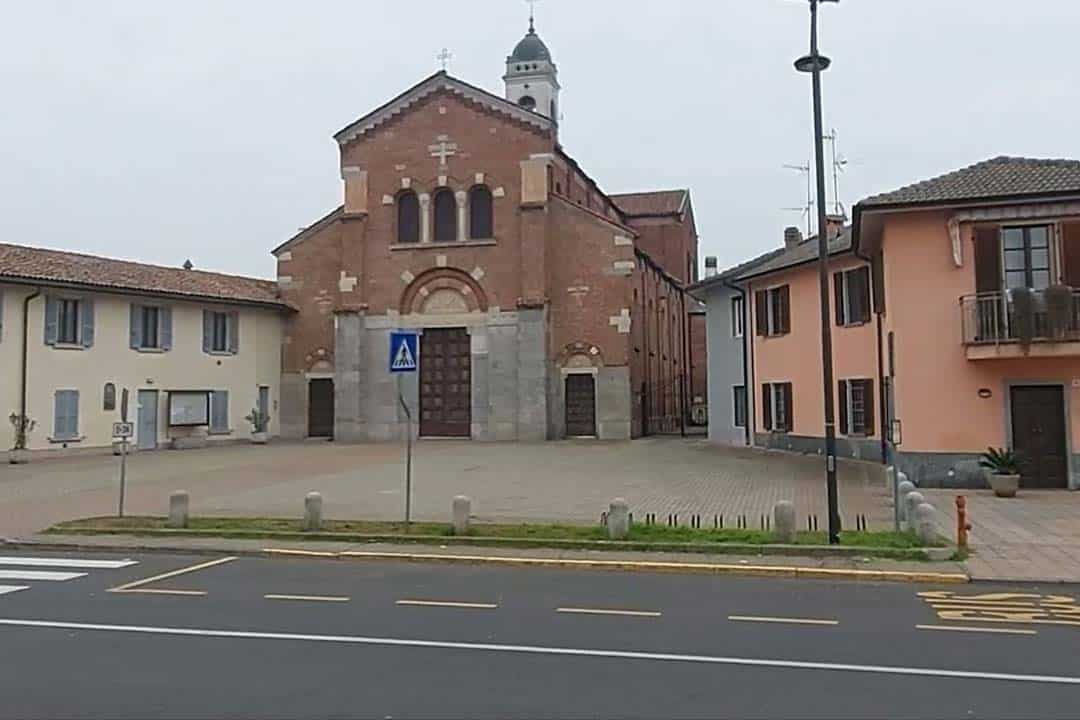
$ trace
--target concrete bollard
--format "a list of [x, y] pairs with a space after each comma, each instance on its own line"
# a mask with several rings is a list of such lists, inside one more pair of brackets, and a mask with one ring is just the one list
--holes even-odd
[[906, 500], [907, 495], [915, 490], [915, 485], [907, 479], [905, 474], [901, 472], [897, 474], [898, 484], [898, 503], [899, 515], [901, 522], [906, 521], [907, 517]]
[[169, 500], [169, 511], [167, 527], [172, 528], [185, 528], [188, 526], [189, 508], [189, 495], [186, 491], [178, 490], [171, 493]]
[[794, 543], [796, 531], [796, 513], [794, 503], [785, 499], [776, 503], [774, 507], [774, 525], [777, 540], [781, 543]]
[[455, 535], [465, 535], [469, 532], [471, 509], [471, 500], [468, 496], [458, 495], [453, 498], [452, 505], [452, 519], [453, 531]]
[[906, 529], [913, 531], [917, 529], [917, 524], [916, 509], [918, 505], [924, 503], [925, 499], [923, 495], [917, 491], [911, 491], [905, 497], [904, 506], [906, 525]]
[[304, 519], [303, 530], [309, 532], [319, 531], [322, 527], [322, 520], [323, 500], [321, 494], [313, 491], [308, 493], [305, 497], [304, 504]]
[[608, 535], [609, 539], [618, 540], [623, 540], [627, 538], [629, 533], [629, 509], [627, 501], [621, 498], [616, 498], [611, 501], [606, 519]]
[[937, 539], [937, 535], [935, 518], [936, 512], [935, 508], [931, 504], [923, 502], [915, 507], [915, 519], [914, 526], [921, 544], [925, 546], [930, 545]]

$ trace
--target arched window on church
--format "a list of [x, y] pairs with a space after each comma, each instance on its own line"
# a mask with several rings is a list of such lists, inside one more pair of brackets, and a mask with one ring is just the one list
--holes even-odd
[[469, 239], [490, 239], [494, 237], [493, 224], [493, 199], [491, 191], [485, 185], [476, 185], [469, 192]]
[[397, 243], [418, 243], [420, 238], [420, 225], [419, 202], [416, 193], [410, 189], [399, 193], [397, 200]]
[[457, 204], [453, 191], [447, 188], [440, 188], [434, 195], [433, 201], [434, 207], [434, 242], [454, 242], [457, 238]]
[[523, 95], [519, 100], [519, 105], [524, 108], [528, 110], [535, 110], [536, 106], [536, 101], [533, 97], [528, 95]]

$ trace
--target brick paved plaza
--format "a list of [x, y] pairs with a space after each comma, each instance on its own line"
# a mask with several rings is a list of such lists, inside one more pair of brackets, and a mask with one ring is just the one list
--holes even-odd
[[[813, 512], [825, 528], [825, 493], [821, 459], [776, 453], [714, 447], [703, 440], [653, 438], [625, 442], [477, 443], [462, 441], [422, 441], [414, 447], [414, 517], [435, 520], [448, 518], [451, 498], [460, 492], [472, 497], [474, 512], [480, 520], [596, 521], [612, 497], [624, 496], [640, 518], [645, 512], [706, 515], [723, 514], [730, 525], [738, 515], [746, 515], [752, 527], [780, 499], [794, 499], [802, 526]], [[303, 494], [315, 489], [324, 494], [327, 516], [345, 519], [399, 519], [403, 513], [404, 447], [391, 444], [353, 445], [309, 442], [272, 444], [267, 446], [233, 445], [206, 450], [164, 451], [130, 456], [127, 510], [129, 514], [165, 514], [169, 491], [183, 488], [191, 493], [193, 514], [286, 516], [302, 514]], [[42, 459], [27, 465], [0, 467], [0, 536], [23, 536], [63, 519], [116, 513], [119, 459], [108, 455]], [[840, 494], [845, 522], [853, 528], [855, 514], [866, 514], [872, 526], [889, 527], [891, 515], [878, 467], [845, 463], [840, 472]]]

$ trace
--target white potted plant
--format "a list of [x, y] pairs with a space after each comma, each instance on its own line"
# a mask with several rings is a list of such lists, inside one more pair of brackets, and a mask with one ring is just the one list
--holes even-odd
[[981, 456], [980, 465], [986, 469], [986, 478], [996, 497], [1009, 498], [1015, 497], [1019, 488], [1020, 474], [1018, 456], [1011, 450], [991, 447]]
[[269, 414], [255, 407], [245, 419], [252, 425], [251, 441], [256, 444], [266, 444], [268, 440], [268, 426], [270, 419]]
[[27, 436], [33, 430], [36, 425], [36, 421], [24, 415], [20, 415], [16, 413], [13, 413], [8, 417], [14, 429], [14, 444], [12, 448], [9, 452], [9, 462], [12, 464], [23, 464], [29, 462], [29, 452], [27, 449]]

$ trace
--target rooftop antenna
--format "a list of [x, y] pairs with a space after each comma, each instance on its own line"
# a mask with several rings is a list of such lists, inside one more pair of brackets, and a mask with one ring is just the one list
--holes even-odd
[[445, 47], [436, 55], [436, 59], [440, 61], [442, 71], [445, 72], [448, 70], [449, 62], [453, 58], [453, 54]]
[[811, 169], [812, 165], [808, 162], [806, 165], [784, 164], [784, 168], [796, 171], [806, 175], [807, 181], [807, 193], [806, 204], [800, 208], [783, 208], [789, 210], [801, 210], [806, 219], [807, 227], [806, 238], [812, 237], [812, 210], [814, 206], [812, 182]]
[[834, 200], [833, 204], [834, 214], [839, 215], [847, 215], [843, 206], [840, 200], [839, 187], [839, 175], [843, 172], [845, 167], [848, 163], [847, 159], [837, 151], [837, 143], [838, 135], [837, 131], [834, 127], [829, 133], [823, 136], [823, 140], [830, 143]]

